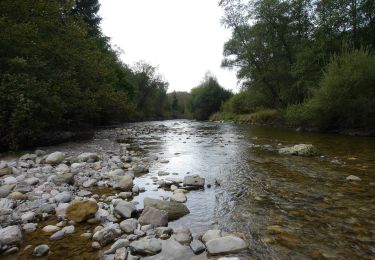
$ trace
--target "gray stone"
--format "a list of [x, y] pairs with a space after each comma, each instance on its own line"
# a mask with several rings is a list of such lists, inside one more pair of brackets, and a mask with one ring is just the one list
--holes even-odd
[[132, 214], [136, 211], [136, 207], [133, 203], [125, 201], [120, 201], [116, 206], [114, 210], [114, 212], [120, 216], [120, 217], [125, 218], [131, 218]]
[[9, 246], [14, 245], [20, 245], [22, 241], [22, 232], [19, 226], [15, 225], [11, 226], [10, 226], [0, 229], [0, 245], [5, 245]]
[[0, 198], [4, 198], [8, 196], [12, 191], [16, 185], [15, 184], [11, 184], [9, 185], [2, 185], [0, 188]]
[[54, 177], [52, 180], [56, 185], [68, 184], [73, 185], [75, 181], [74, 178], [74, 174], [70, 172], [67, 173], [61, 174], [60, 174]]
[[184, 181], [183, 181], [185, 186], [189, 186], [204, 187], [205, 181], [206, 180], [198, 175], [189, 175], [184, 177]]
[[178, 227], [173, 230], [175, 236], [175, 240], [184, 245], [189, 245], [192, 239], [191, 230], [185, 227]]
[[178, 203], [183, 203], [187, 201], [187, 199], [186, 195], [185, 195], [182, 193], [177, 193], [173, 194], [170, 198], [171, 201], [180, 202]]
[[118, 237], [120, 236], [121, 232], [118, 232], [115, 227], [111, 226], [110, 226], [96, 232], [93, 236], [93, 240], [94, 240], [100, 243], [101, 246], [105, 246], [112, 242]]
[[173, 229], [169, 227], [159, 227], [155, 229], [157, 237], [161, 237], [163, 235], [171, 235], [173, 233]]
[[33, 255], [34, 255], [38, 257], [43, 256], [48, 254], [49, 250], [49, 246], [45, 244], [41, 244], [43, 245], [40, 245], [34, 248]]
[[71, 195], [68, 191], [64, 191], [62, 192], [57, 194], [54, 198], [57, 202], [66, 203], [71, 201]]
[[35, 216], [36, 216], [35, 212], [29, 211], [21, 215], [21, 219], [23, 223], [32, 222], [30, 221], [34, 220]]
[[25, 182], [30, 185], [35, 185], [39, 183], [41, 181], [37, 178], [35, 177], [31, 177], [26, 179], [25, 178]]
[[120, 248], [118, 248], [115, 253], [114, 260], [123, 260], [127, 259], [127, 256], [128, 252], [126, 248], [124, 247]]
[[90, 179], [86, 181], [81, 185], [85, 188], [88, 188], [94, 186], [97, 182], [97, 180], [95, 179]]
[[49, 154], [46, 159], [45, 161], [47, 164], [51, 164], [56, 165], [60, 163], [65, 159], [65, 155], [61, 152], [55, 152], [50, 154]]
[[123, 199], [128, 199], [132, 198], [133, 195], [132, 192], [120, 192], [118, 196]]
[[37, 227], [37, 224], [35, 223], [27, 223], [23, 225], [22, 228], [26, 233], [30, 233], [35, 231]]
[[158, 239], [152, 238], [150, 239], [146, 239], [132, 242], [131, 244], [130, 242], [130, 249], [133, 254], [146, 255], [154, 255], [160, 252], [162, 248], [162, 244], [161, 243]]
[[299, 144], [291, 147], [287, 147], [279, 149], [278, 152], [281, 154], [287, 155], [306, 156], [315, 156], [318, 154], [317, 151], [313, 145], [309, 144]]
[[55, 208], [56, 216], [61, 219], [65, 218], [65, 216], [66, 210], [69, 205], [68, 203], [61, 203]]
[[210, 240], [206, 243], [207, 249], [208, 251], [211, 255], [222, 254], [234, 253], [242, 251], [246, 249], [247, 249], [248, 245], [245, 241], [240, 238], [233, 236], [226, 236], [222, 237]]
[[123, 191], [132, 191], [133, 185], [133, 178], [129, 175], [124, 175], [126, 176], [121, 176], [117, 178], [116, 177], [116, 182], [114, 186], [117, 189], [119, 189]]
[[121, 239], [117, 240], [114, 244], [113, 243], [109, 250], [105, 251], [104, 254], [113, 254], [115, 253], [117, 249], [125, 247], [128, 247], [129, 245], [129, 240], [125, 239]]
[[167, 201], [156, 199], [149, 198], [145, 198], [144, 201], [144, 206], [147, 207], [151, 207], [168, 212], [168, 219], [169, 221], [177, 219], [183, 216], [184, 216], [190, 212], [186, 206], [184, 204], [176, 202]]
[[56, 232], [48, 239], [53, 240], [59, 240], [63, 238], [65, 234], [65, 232], [61, 230], [60, 230]]
[[346, 177], [346, 180], [349, 181], [360, 181], [362, 180], [358, 177], [354, 175], [350, 175]]
[[21, 182], [17, 184], [13, 191], [18, 192], [20, 192], [24, 194], [29, 192], [33, 190], [32, 189], [31, 185], [25, 182]]
[[77, 158], [80, 162], [87, 162], [91, 163], [94, 162], [99, 161], [99, 156], [95, 153], [84, 153], [80, 154]]
[[124, 220], [120, 223], [120, 227], [125, 233], [129, 234], [133, 233], [136, 228], [137, 228], [138, 224], [138, 220], [133, 218], [132, 218]]
[[7, 175], [11, 175], [12, 173], [12, 168], [10, 167], [6, 167], [1, 169], [0, 170], [0, 177], [3, 176]]
[[138, 221], [142, 225], [152, 224], [154, 227], [167, 226], [168, 224], [168, 212], [164, 210], [160, 210], [152, 207], [145, 207]]
[[148, 168], [143, 165], [138, 165], [133, 168], [133, 172], [136, 174], [143, 174], [148, 172], [149, 171]]
[[195, 239], [190, 243], [190, 247], [194, 253], [195, 254], [199, 254], [205, 251], [206, 248], [204, 244], [200, 241], [196, 239]]
[[202, 236], [202, 240], [205, 244], [206, 243], [210, 240], [218, 238], [222, 236], [221, 234], [221, 230], [209, 230], [205, 232], [206, 233]]

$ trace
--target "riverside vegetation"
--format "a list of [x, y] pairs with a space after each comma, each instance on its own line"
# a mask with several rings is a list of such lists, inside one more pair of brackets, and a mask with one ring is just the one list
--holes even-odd
[[224, 56], [222, 66], [237, 69], [238, 78], [242, 83], [242, 90], [225, 103], [221, 112], [211, 118], [215, 120], [227, 119], [247, 122], [277, 124], [326, 130], [358, 130], [368, 134], [375, 133], [375, 58], [374, 54], [375, 42], [375, 23], [374, 2], [366, 0], [344, 1], [327, 1], [293, 0], [289, 1], [267, 0], [223, 0], [219, 2], [225, 11], [223, 24], [232, 30], [232, 38], [224, 45]]

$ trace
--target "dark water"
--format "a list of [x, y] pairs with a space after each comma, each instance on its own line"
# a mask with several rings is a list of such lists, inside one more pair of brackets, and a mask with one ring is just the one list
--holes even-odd
[[[135, 137], [130, 140], [132, 147], [144, 152], [144, 156], [157, 155], [159, 160], [152, 164], [149, 174], [138, 177], [135, 181], [139, 186], [146, 187], [147, 191], [134, 199], [141, 209], [144, 197], [168, 196], [172, 193], [157, 188], [150, 178], [161, 170], [178, 174], [161, 177], [165, 178], [182, 178], [187, 174], [198, 174], [206, 178], [206, 184], [212, 184], [211, 188], [189, 192], [186, 205], [190, 210], [190, 214], [170, 224], [171, 227], [182, 225], [188, 226], [196, 234], [211, 228], [218, 228], [231, 232], [242, 233], [251, 245], [247, 254], [255, 259], [375, 259], [375, 138], [368, 138], [312, 133], [300, 133], [288, 130], [226, 123], [179, 121], [148, 122], [124, 125], [125, 129], [134, 129]], [[87, 150], [91, 147], [110, 149], [117, 147], [111, 130], [104, 130], [93, 140], [88, 143], [78, 144], [68, 144], [51, 148], [51, 150]], [[276, 149], [301, 143], [313, 144], [322, 156], [312, 157], [302, 157], [279, 155]], [[344, 179], [349, 175], [356, 175], [363, 180], [358, 182], [349, 182]], [[81, 255], [87, 249], [78, 243], [81, 249], [76, 251]], [[170, 163], [161, 163], [160, 159], [168, 159]]]

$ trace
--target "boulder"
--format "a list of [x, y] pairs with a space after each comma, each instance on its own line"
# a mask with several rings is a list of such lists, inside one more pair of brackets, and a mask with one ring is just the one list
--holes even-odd
[[56, 165], [60, 163], [65, 159], [65, 155], [61, 152], [55, 152], [50, 154], [46, 157], [45, 161], [47, 164], [51, 164]]
[[205, 232], [206, 233], [202, 236], [202, 240], [205, 244], [206, 243], [210, 240], [218, 238], [222, 236], [221, 234], [221, 230], [209, 230]]
[[91, 163], [94, 162], [99, 161], [99, 156], [95, 153], [83, 153], [81, 154], [77, 157], [78, 161], [83, 162], [87, 162]]
[[0, 245], [5, 246], [3, 245], [9, 246], [16, 245], [20, 245], [22, 241], [22, 232], [19, 226], [15, 225], [14, 226], [10, 226], [0, 229]]
[[226, 236], [222, 237], [209, 240], [206, 244], [208, 252], [212, 255], [234, 253], [242, 251], [246, 249], [247, 249], [248, 245], [245, 241], [238, 237], [232, 236]]
[[98, 205], [95, 201], [89, 200], [84, 200], [82, 201], [74, 201], [68, 206], [66, 210], [66, 214], [67, 218], [74, 221], [78, 223], [82, 222], [94, 216], [95, 214], [98, 210]]
[[166, 201], [158, 199], [149, 198], [145, 198], [144, 201], [144, 206], [147, 207], [152, 207], [157, 209], [166, 211], [168, 214], [168, 220], [174, 220], [184, 216], [190, 213], [188, 209], [184, 204], [176, 202], [170, 201]]
[[150, 239], [146, 239], [132, 242], [131, 244], [130, 242], [130, 249], [133, 254], [146, 255], [154, 255], [160, 252], [162, 248], [162, 244], [161, 243], [158, 239], [152, 238]]
[[31, 185], [25, 182], [21, 182], [17, 184], [13, 191], [18, 192], [20, 192], [24, 194], [29, 192], [33, 190], [32, 189]]
[[136, 211], [136, 207], [133, 203], [125, 201], [120, 201], [116, 206], [114, 210], [114, 212], [118, 215], [123, 218], [131, 218], [132, 214]]
[[198, 175], [188, 175], [190, 176], [185, 176], [183, 182], [185, 186], [189, 186], [204, 187], [205, 181], [206, 180]]
[[154, 227], [167, 226], [168, 224], [168, 212], [151, 207], [145, 207], [139, 219], [138, 220], [141, 225], [146, 225], [150, 224]]
[[115, 186], [116, 189], [119, 189], [123, 191], [132, 191], [133, 185], [133, 179], [130, 175], [126, 175], [118, 178], [116, 183]]
[[313, 145], [309, 144], [299, 144], [291, 147], [287, 147], [279, 149], [278, 152], [281, 154], [287, 155], [304, 156], [314, 156], [318, 155], [317, 151]]

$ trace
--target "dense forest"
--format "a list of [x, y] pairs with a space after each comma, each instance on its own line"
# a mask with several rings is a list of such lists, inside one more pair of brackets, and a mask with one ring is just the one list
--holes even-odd
[[375, 55], [375, 0], [336, 0], [322, 1], [300, 0], [253, 0], [249, 1], [233, 0], [221, 0], [220, 5], [224, 10], [223, 24], [232, 30], [232, 37], [224, 46], [224, 59], [221, 66], [236, 70], [238, 78], [241, 83], [241, 91], [224, 104], [221, 113], [214, 115], [211, 119], [233, 119], [243, 121], [271, 123], [279, 123], [295, 126], [313, 127], [322, 130], [347, 129], [375, 129]]
[[132, 120], [137, 120], [163, 117], [164, 109], [168, 107], [166, 95], [168, 84], [153, 66], [142, 62], [129, 66], [120, 61], [118, 52], [110, 46], [109, 39], [101, 32], [98, 0], [74, 1], [25, 0], [1, 0], [0, 5], [0, 145], [1, 150], [32, 146], [38, 143], [48, 135], [54, 135], [56, 131], [80, 131], [94, 126]]
[[222, 0], [219, 4], [224, 10], [223, 24], [232, 31], [232, 37], [224, 46], [223, 67], [236, 70], [241, 87], [241, 92], [235, 95], [224, 89], [212, 75], [208, 75], [190, 92], [174, 92], [167, 94], [168, 83], [154, 66], [141, 61], [133, 65], [126, 64], [119, 58], [121, 51], [111, 47], [109, 38], [100, 30], [99, 0], [1, 0], [0, 8], [0, 150], [17, 149], [39, 145], [50, 136], [63, 131], [78, 132], [98, 126], [130, 121], [173, 118], [220, 119], [230, 119], [254, 122], [281, 123], [294, 126], [316, 127], [323, 130], [332, 129], [375, 129], [375, 55], [375, 0], [334, 0], [324, 1], [298, 0], [254, 0], [250, 1], [232, 0]]

